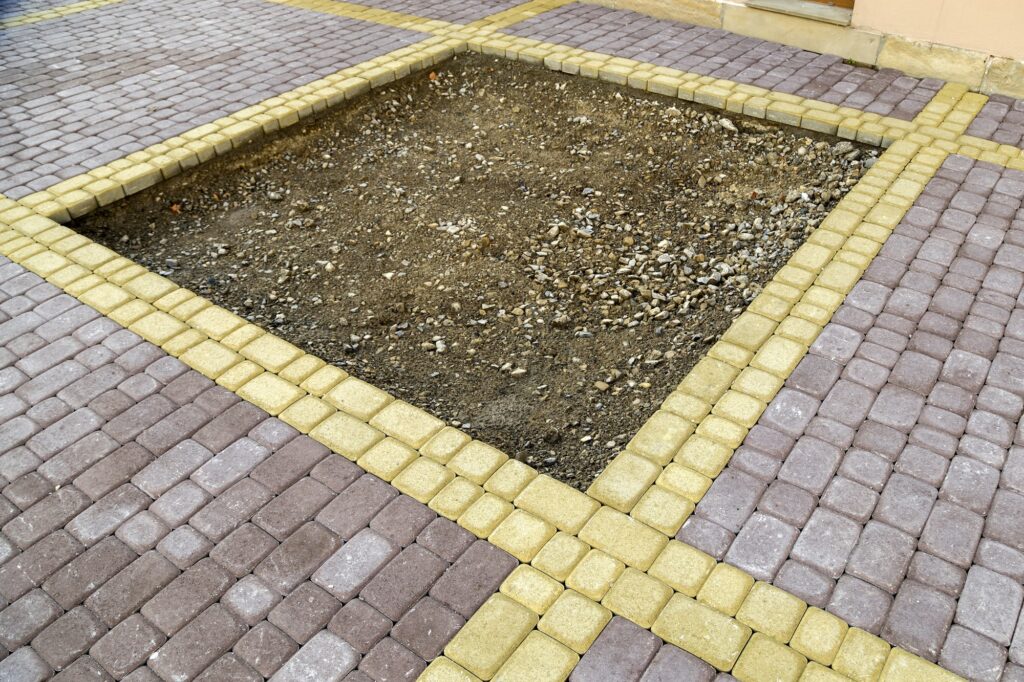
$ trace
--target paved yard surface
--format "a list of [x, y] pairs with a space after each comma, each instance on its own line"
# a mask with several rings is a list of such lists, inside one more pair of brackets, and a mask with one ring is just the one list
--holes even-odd
[[907, 215], [698, 506], [679, 538], [862, 628], [969, 677], [983, 677], [1009, 660], [1024, 665], [1024, 620], [1018, 625], [1024, 591], [1024, 430], [1019, 425], [1024, 402], [1024, 174], [952, 155]]
[[[19, 0], [0, 7], [0, 303], [0, 680], [405, 680], [758, 680], [1024, 680], [1024, 208], [1024, 103], [970, 92], [966, 86], [846, 65], [841, 58], [619, 10], [558, 0], [369, 0], [364, 4], [327, 0], [83, 0]], [[69, 220], [323, 109], [471, 48], [888, 148], [587, 491], [571, 489], [200, 297], [49, 220]]]

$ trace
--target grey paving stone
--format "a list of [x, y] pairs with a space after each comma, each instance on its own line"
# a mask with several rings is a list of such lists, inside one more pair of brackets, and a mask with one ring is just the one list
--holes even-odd
[[891, 476], [882, 492], [873, 516], [883, 522], [915, 536], [919, 535], [926, 522], [937, 495], [935, 488], [906, 475], [897, 473]]
[[915, 538], [911, 535], [880, 522], [870, 521], [864, 529], [846, 567], [847, 573], [862, 579], [892, 594], [896, 592], [910, 564], [916, 545]]
[[764, 490], [764, 483], [745, 473], [727, 468], [712, 484], [701, 501], [699, 515], [735, 533], [741, 529], [755, 508]]
[[774, 585], [804, 600], [810, 605], [825, 609], [836, 582], [820, 571], [798, 561], [790, 559], [786, 562], [780, 570], [774, 581]]
[[959, 624], [987, 637], [1004, 646], [1010, 644], [1024, 598], [1024, 590], [1019, 583], [1010, 578], [980, 566], [973, 566], [968, 572], [966, 582], [958, 602], [955, 621]]
[[968, 629], [954, 625], [951, 629], [942, 650], [939, 660], [940, 665], [971, 680], [988, 680], [997, 681], [1003, 679], [1002, 674], [1006, 661], [1006, 649], [992, 641]]
[[210, 558], [199, 562], [179, 575], [144, 605], [141, 610], [143, 616], [170, 637], [193, 619], [196, 615], [221, 598], [233, 581], [233, 577]]
[[439, 654], [465, 622], [464, 618], [431, 597], [424, 597], [405, 614], [396, 624], [391, 634], [394, 639], [426, 661], [430, 661]]
[[210, 557], [223, 566], [236, 577], [241, 577], [247, 574], [280, 544], [261, 529], [250, 523], [245, 523], [210, 550]]
[[42, 587], [63, 609], [68, 610], [81, 603], [100, 586], [138, 558], [136, 553], [116, 538], [108, 537], [95, 545], [60, 568], [42, 583]]
[[361, 531], [324, 562], [312, 575], [313, 581], [344, 602], [351, 600], [388, 562], [398, 554], [399, 548], [396, 544], [373, 530], [368, 528]]
[[[266, 531], [279, 540], [285, 540], [294, 530], [317, 514], [327, 503], [335, 497], [335, 493], [321, 483], [308, 477], [301, 479], [265, 505], [252, 518], [252, 522]], [[422, 505], [417, 506], [422, 509], [427, 509]]]
[[279, 669], [272, 679], [276, 682], [299, 682], [312, 679], [334, 682], [340, 680], [350, 671], [355, 668], [359, 660], [358, 654], [351, 646], [332, 632], [323, 630], [311, 639], [290, 659]]
[[852, 627], [858, 627], [873, 634], [878, 634], [884, 623], [893, 599], [889, 593], [873, 585], [848, 575], [844, 575], [838, 581], [829, 601], [828, 610], [843, 619]]
[[220, 601], [240, 620], [252, 626], [265, 619], [275, 605], [281, 600], [281, 596], [264, 584], [258, 577], [250, 575], [243, 578], [229, 588]]
[[113, 627], [140, 608], [145, 603], [178, 575], [179, 571], [166, 559], [156, 551], [150, 551], [140, 557], [110, 579], [85, 600], [85, 605], [98, 615], [108, 627]]
[[641, 678], [641, 682], [672, 682], [680, 679], [691, 680], [695, 682], [711, 682], [715, 677], [715, 669], [697, 657], [679, 648], [669, 644], [664, 644], [655, 656]]
[[819, 507], [812, 515], [793, 547], [791, 556], [796, 559], [816, 568], [835, 579], [841, 575], [860, 535], [861, 526], [850, 519], [826, 509]]
[[78, 607], [62, 616], [37, 635], [32, 641], [32, 648], [52, 667], [58, 671], [65, 669], [86, 652], [93, 643], [106, 633], [107, 629], [86, 607]]
[[4, 659], [0, 661], [0, 675], [7, 679], [28, 682], [41, 682], [51, 677], [53, 671], [47, 663], [30, 647], [22, 647]]
[[270, 612], [268, 620], [298, 643], [303, 644], [319, 631], [325, 627], [334, 615], [341, 607], [341, 603], [327, 592], [310, 582], [305, 582], [299, 586]]
[[936, 660], [940, 651], [955, 612], [956, 602], [948, 596], [914, 581], [907, 580], [903, 583], [897, 595], [881, 633], [882, 638], [930, 660]]
[[398, 620], [422, 597], [427, 593], [449, 566], [446, 562], [423, 548], [415, 544], [403, 550], [377, 573], [360, 592], [360, 597], [369, 604], [394, 621]]
[[322, 524], [345, 540], [352, 538], [356, 533], [367, 526], [374, 516], [399, 492], [376, 477], [365, 475], [347, 487], [331, 502], [322, 509], [316, 517], [317, 521]]
[[727, 562], [746, 571], [756, 579], [770, 581], [777, 573], [788, 556], [799, 534], [798, 529], [772, 516], [760, 513], [754, 513], [736, 537], [725, 557]]
[[14, 601], [0, 612], [0, 644], [9, 651], [13, 651], [30, 641], [47, 626], [62, 614], [62, 610], [44, 591], [36, 589]]

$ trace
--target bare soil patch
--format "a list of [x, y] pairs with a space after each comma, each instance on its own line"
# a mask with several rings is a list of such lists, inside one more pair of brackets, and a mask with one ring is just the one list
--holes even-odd
[[502, 60], [468, 54], [371, 95], [79, 220], [73, 227], [277, 334], [555, 476], [583, 489], [618, 451], [869, 165], [876, 152], [849, 144], [714, 111], [673, 100]]

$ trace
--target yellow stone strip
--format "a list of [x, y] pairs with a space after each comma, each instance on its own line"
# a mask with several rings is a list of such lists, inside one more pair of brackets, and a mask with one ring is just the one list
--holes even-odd
[[266, 0], [266, 1], [312, 11], [368, 21], [410, 30], [432, 33], [440, 33], [463, 28], [462, 24], [455, 24], [441, 20], [435, 20], [388, 10], [336, 0]]
[[0, 17], [0, 30], [48, 20], [57, 19], [76, 13], [117, 3], [124, 0], [83, 0], [70, 4], [11, 17]]

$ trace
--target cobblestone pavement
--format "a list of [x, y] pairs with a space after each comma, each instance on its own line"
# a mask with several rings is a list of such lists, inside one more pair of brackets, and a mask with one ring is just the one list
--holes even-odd
[[262, 680], [410, 679], [422, 670], [519, 562], [348, 461], [228, 391], [34, 275], [3, 259], [0, 279], [0, 606], [0, 680], [44, 680], [61, 669], [78, 679], [145, 679]]
[[[0, 678], [154, 680], [430, 679], [721, 680], [787, 679], [953, 679], [912, 652], [976, 680], [1024, 680], [1024, 438], [1019, 422], [1024, 405], [1024, 172], [1019, 146], [1024, 126], [1020, 102], [970, 93], [965, 86], [848, 66], [840, 58], [608, 8], [559, 2], [370, 0], [364, 5], [326, 0], [189, 0], [171, 5], [153, 0], [21, 0], [3, 13], [37, 13], [31, 22], [0, 23], [0, 191], [0, 225], [0, 271]], [[585, 494], [569, 488], [131, 262], [47, 219], [67, 220], [464, 49], [477, 49], [889, 148]]]
[[421, 40], [422, 34], [383, 25], [252, 0], [224, 3], [213, 0], [184, 0], [172, 4], [158, 0], [131, 0], [44, 22], [5, 29], [1, 38], [8, 47], [0, 50], [0, 191], [16, 199], [108, 162], [335, 71]]
[[1019, 422], [1024, 404], [1024, 174], [954, 156], [948, 159], [761, 418], [678, 537], [861, 628], [973, 679], [997, 679], [1006, 664], [1008, 680], [1024, 674], [1024, 622], [1018, 624], [1024, 592], [1024, 434]]
[[968, 129], [968, 134], [991, 140], [1003, 144], [1021, 146], [1024, 135], [1024, 100], [1018, 100], [1002, 95], [992, 95], [977, 117]]
[[943, 85], [939, 80], [913, 78], [891, 69], [876, 70], [848, 65], [838, 56], [820, 54], [721, 30], [656, 19], [633, 12], [577, 3], [562, 7], [518, 24], [510, 29], [511, 33], [619, 56], [770, 89], [907, 120], [913, 119]]

